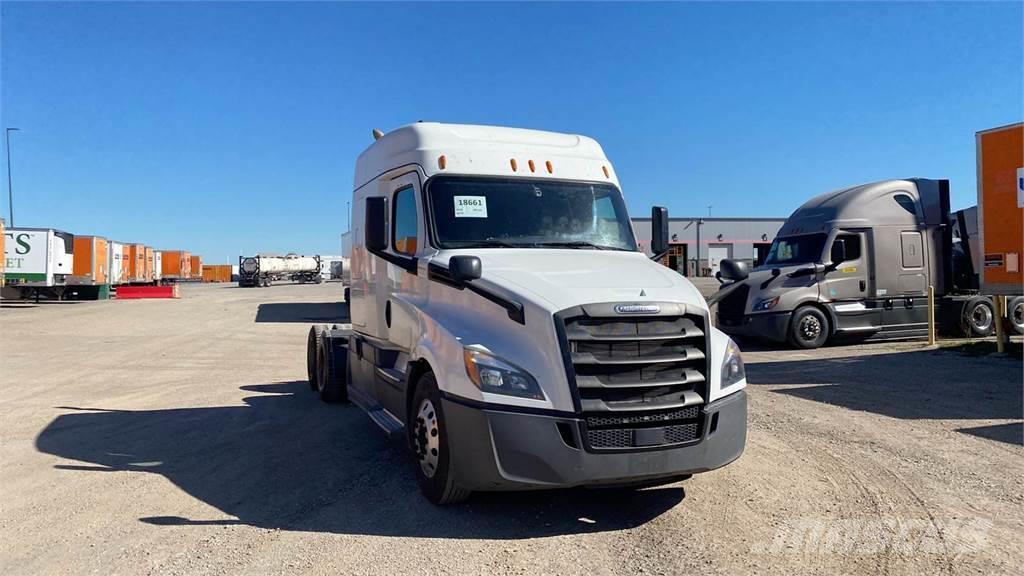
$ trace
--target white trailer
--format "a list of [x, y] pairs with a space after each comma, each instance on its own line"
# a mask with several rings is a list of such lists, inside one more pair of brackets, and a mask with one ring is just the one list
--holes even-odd
[[109, 284], [114, 285], [122, 284], [127, 282], [128, 266], [128, 262], [124, 256], [124, 244], [113, 241], [108, 241], [108, 256], [107, 261], [109, 269]]
[[9, 228], [4, 231], [5, 239], [5, 283], [17, 290], [23, 298], [46, 296], [62, 298], [68, 278], [73, 272], [73, 253], [74, 235], [57, 229], [37, 228]]

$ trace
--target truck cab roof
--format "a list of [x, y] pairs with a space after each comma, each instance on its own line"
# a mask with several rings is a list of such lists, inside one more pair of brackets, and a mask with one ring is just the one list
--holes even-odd
[[817, 196], [804, 203], [785, 222], [777, 235], [784, 236], [810, 233], [825, 232], [835, 227], [861, 227], [914, 225], [940, 219], [942, 210], [940, 188], [944, 181], [919, 178], [885, 180], [832, 191]]
[[594, 139], [581, 135], [505, 127], [427, 122], [420, 122], [395, 129], [383, 135], [367, 148], [357, 159], [354, 186], [356, 190], [383, 174], [400, 167], [419, 166], [427, 177], [437, 174], [479, 175], [580, 180], [618, 184], [615, 174], [601, 147]]

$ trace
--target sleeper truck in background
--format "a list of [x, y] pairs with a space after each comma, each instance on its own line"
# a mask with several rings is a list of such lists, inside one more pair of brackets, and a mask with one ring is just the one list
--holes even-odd
[[[746, 380], [738, 347], [712, 325], [704, 298], [686, 278], [663, 267], [640, 253], [615, 173], [596, 140], [577, 135], [485, 126], [416, 123], [382, 135], [357, 159], [352, 206], [353, 240], [350, 295], [351, 329], [312, 326], [306, 348], [310, 384], [325, 401], [353, 400], [385, 431], [405, 435], [422, 492], [434, 503], [458, 502], [472, 491], [552, 488], [582, 485], [648, 485], [671, 482], [726, 465], [742, 454], [746, 435]], [[659, 207], [652, 218], [655, 252], [668, 250], [667, 213]]]
[[723, 287], [710, 301], [717, 304], [718, 327], [733, 336], [780, 342], [803, 348], [816, 348], [835, 338], [910, 338], [928, 335], [927, 290], [934, 286], [938, 329], [955, 335], [986, 336], [994, 331], [998, 318], [992, 296], [1006, 297], [1009, 325], [1019, 334], [1024, 332], [1024, 303], [1020, 257], [1024, 250], [1024, 124], [1020, 123], [977, 133], [978, 206], [950, 213], [949, 184], [946, 180], [911, 179], [876, 182], [819, 195], [798, 208], [782, 226], [763, 265], [749, 273], [742, 264], [730, 260], [722, 271]]
[[6, 228], [4, 232], [5, 284], [24, 298], [47, 296], [62, 299], [70, 277], [73, 273], [74, 257], [74, 235], [56, 229], [34, 228]]
[[321, 273], [321, 261], [319, 256], [303, 256], [291, 254], [284, 256], [269, 256], [261, 255], [239, 258], [239, 273], [238, 286], [243, 287], [268, 287], [272, 282], [285, 279], [298, 282], [321, 283], [323, 279]]

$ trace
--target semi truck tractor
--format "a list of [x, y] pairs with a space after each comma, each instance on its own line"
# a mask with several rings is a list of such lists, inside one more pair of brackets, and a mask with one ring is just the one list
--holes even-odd
[[979, 290], [977, 248], [971, 245], [976, 239], [976, 209], [949, 213], [949, 181], [915, 178], [903, 180], [887, 180], [821, 194], [798, 208], [782, 226], [763, 265], [749, 272], [743, 263], [727, 260], [720, 273], [723, 286], [711, 301], [717, 304], [717, 325], [729, 335], [791, 344], [800, 348], [816, 348], [829, 341], [841, 339], [914, 338], [927, 335], [929, 323], [928, 292], [934, 290], [936, 326], [948, 333], [983, 337], [992, 333], [995, 320], [993, 301]]
[[63, 298], [69, 279], [73, 273], [74, 257], [74, 235], [56, 229], [34, 228], [8, 228], [4, 230], [5, 270], [5, 282], [23, 298], [34, 297], [38, 300], [41, 296]]
[[294, 254], [283, 256], [271, 256], [259, 255], [251, 257], [239, 257], [239, 275], [238, 286], [243, 287], [263, 287], [270, 286], [272, 282], [285, 279], [297, 282], [321, 283], [323, 279], [321, 272], [321, 261], [319, 256], [302, 256]]
[[[743, 363], [736, 343], [712, 325], [704, 298], [686, 278], [648, 259], [638, 248], [616, 173], [597, 141], [578, 135], [486, 126], [416, 123], [385, 134], [374, 130], [375, 141], [356, 161], [352, 207], [353, 241], [350, 295], [351, 327], [313, 326], [306, 344], [310, 385], [327, 402], [351, 400], [385, 431], [405, 437], [420, 488], [433, 503], [460, 501], [474, 491], [533, 489], [579, 486], [640, 486], [671, 482], [724, 466], [741, 455], [745, 444], [747, 403]], [[655, 252], [668, 250], [667, 211], [656, 207], [652, 221]]]

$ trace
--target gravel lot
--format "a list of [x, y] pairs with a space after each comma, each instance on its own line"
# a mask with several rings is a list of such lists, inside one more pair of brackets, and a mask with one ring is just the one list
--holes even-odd
[[1022, 436], [1022, 364], [1018, 360], [925, 349], [922, 344], [878, 344], [807, 351], [749, 351], [750, 429], [746, 453], [734, 464], [679, 484], [635, 492], [574, 490], [556, 492], [476, 495], [465, 505], [437, 509], [420, 496], [400, 442], [389, 440], [355, 407], [321, 405], [305, 384], [304, 345], [309, 324], [344, 315], [338, 283], [242, 289], [227, 285], [184, 286], [182, 300], [30, 304], [4, 303], [0, 313], [3, 397], [0, 401], [0, 574], [606, 574], [759, 573], [854, 574], [1015, 573], [1024, 563], [1024, 450]]

